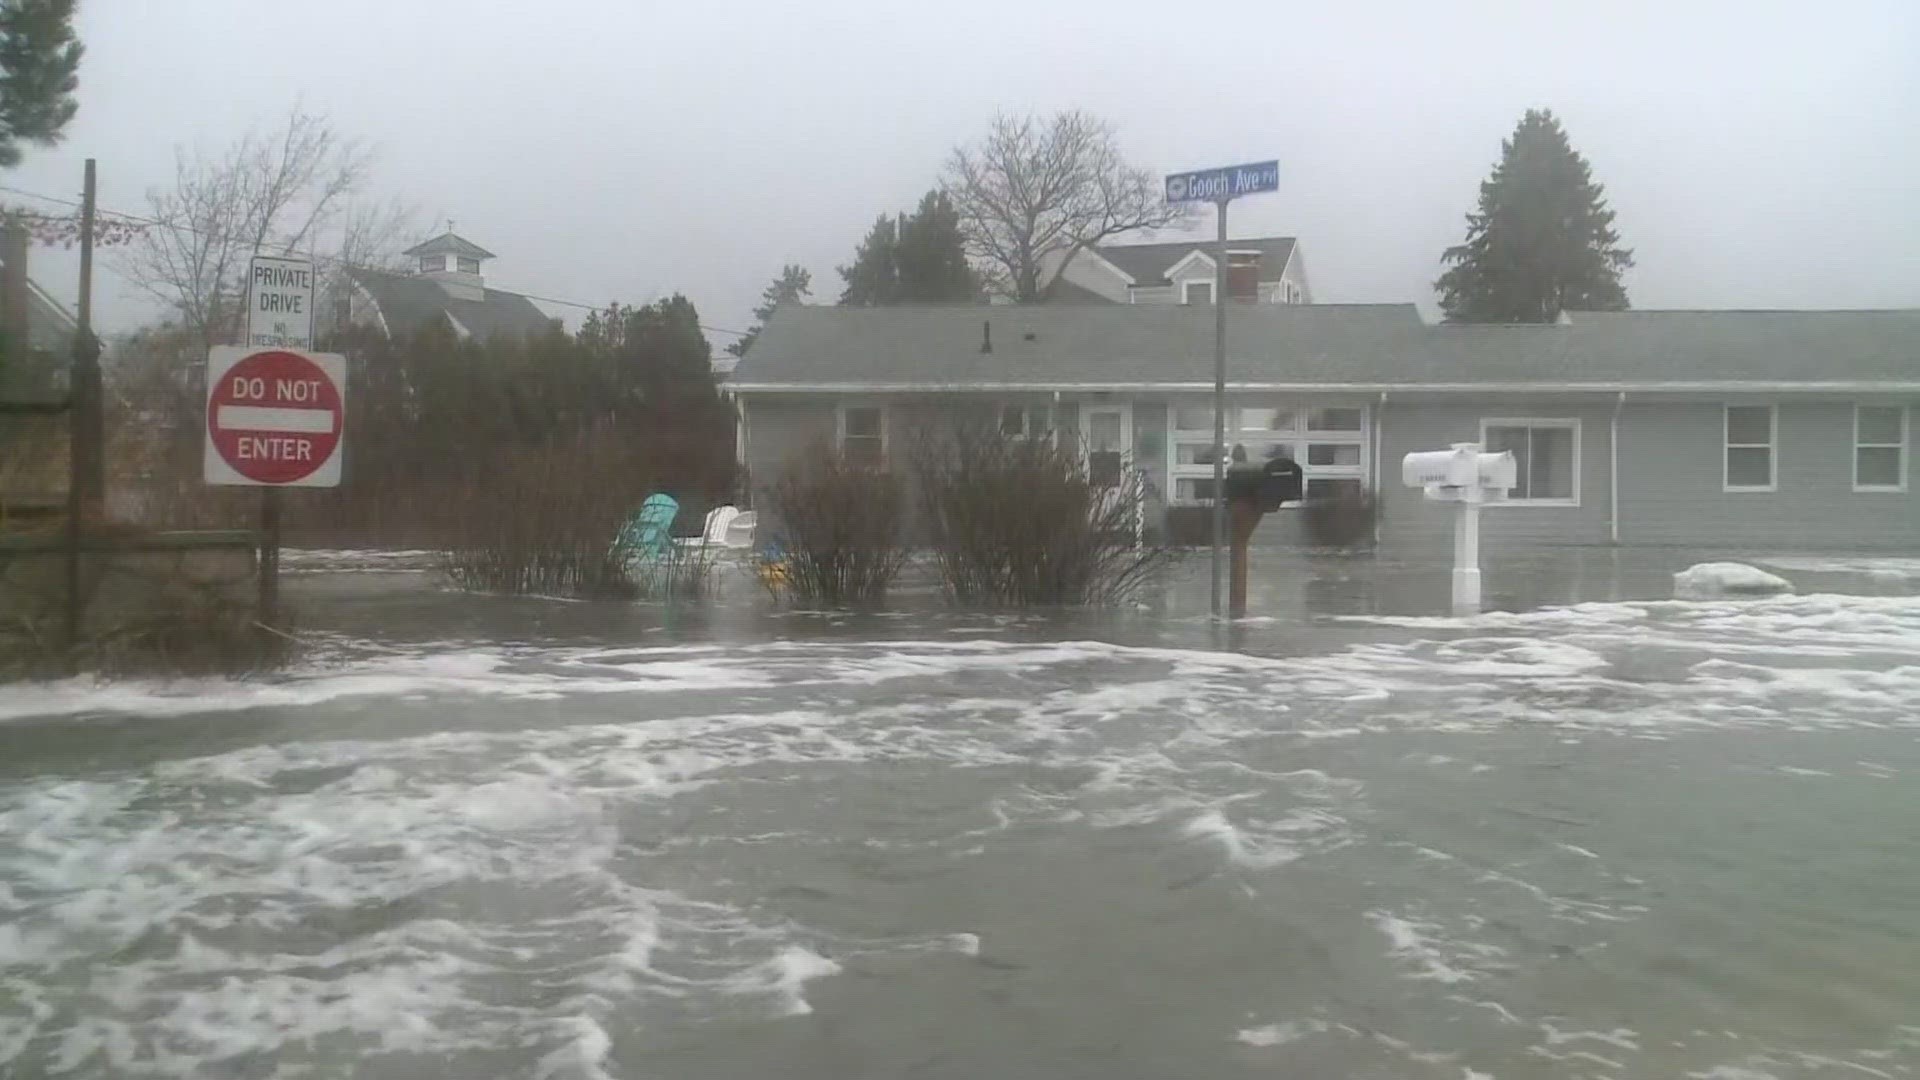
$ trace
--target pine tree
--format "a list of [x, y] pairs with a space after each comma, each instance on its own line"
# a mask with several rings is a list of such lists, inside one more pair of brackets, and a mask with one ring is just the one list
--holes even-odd
[[71, 24], [75, 0], [0, 0], [0, 167], [13, 167], [21, 158], [20, 142], [53, 145], [78, 108], [72, 95], [78, 84], [76, 73], [84, 48], [76, 39]]
[[896, 299], [907, 301], [962, 301], [974, 299], [980, 290], [967, 258], [958, 214], [946, 192], [935, 190], [924, 195], [915, 213], [902, 218], [899, 225], [894, 260], [897, 276]]
[[736, 357], [742, 357], [780, 306], [787, 303], [803, 303], [810, 295], [810, 272], [799, 265], [789, 264], [784, 266], [780, 275], [763, 290], [761, 304], [753, 309], [756, 322], [744, 335], [726, 347], [726, 351]]
[[965, 301], [977, 298], [981, 287], [968, 261], [958, 212], [945, 192], [935, 189], [924, 195], [914, 213], [879, 217], [859, 246], [852, 264], [838, 268], [846, 285], [839, 302], [842, 306], [864, 306], [905, 301]]
[[898, 242], [898, 226], [894, 218], [888, 215], [881, 215], [858, 246], [853, 263], [837, 269], [845, 284], [839, 303], [843, 306], [869, 306], [893, 301], [898, 296], [899, 278], [896, 258]]
[[1630, 305], [1620, 276], [1633, 265], [1632, 250], [1621, 248], [1602, 186], [1592, 180], [1589, 163], [1573, 149], [1558, 120], [1547, 110], [1528, 110], [1511, 137], [1503, 142], [1501, 160], [1480, 189], [1478, 210], [1468, 214], [1466, 242], [1446, 250], [1441, 261], [1449, 267], [1435, 283], [1446, 319], [1461, 322], [1552, 322], [1564, 311], [1624, 310]]

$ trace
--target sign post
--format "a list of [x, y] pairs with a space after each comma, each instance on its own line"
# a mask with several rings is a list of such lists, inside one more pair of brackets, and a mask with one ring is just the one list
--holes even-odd
[[207, 484], [261, 487], [259, 571], [259, 617], [269, 627], [276, 621], [279, 548], [280, 487], [335, 487], [340, 483], [347, 367], [343, 356], [288, 350], [222, 346], [211, 349], [207, 367], [206, 438], [203, 455], [203, 478]]
[[1166, 175], [1165, 195], [1169, 203], [1211, 201], [1216, 205], [1217, 231], [1214, 258], [1217, 266], [1212, 298], [1215, 303], [1213, 489], [1213, 506], [1211, 536], [1211, 615], [1216, 620], [1223, 615], [1223, 577], [1222, 550], [1227, 531], [1227, 509], [1225, 497], [1225, 367], [1227, 260], [1227, 207], [1230, 200], [1241, 195], [1275, 191], [1278, 187], [1278, 161], [1270, 161]]

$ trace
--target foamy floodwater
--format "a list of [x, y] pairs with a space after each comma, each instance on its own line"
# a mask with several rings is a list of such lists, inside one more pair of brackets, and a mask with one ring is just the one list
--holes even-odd
[[53, 684], [0, 694], [0, 1076], [630, 1077], [891, 1076], [1906, 1077], [1920, 1067], [1920, 598], [1811, 596], [1752, 602], [1609, 604], [1482, 618], [1345, 621], [1361, 640], [1319, 656], [1284, 657], [901, 631], [900, 640], [813, 640], [634, 649], [447, 644], [389, 649], [259, 684]]

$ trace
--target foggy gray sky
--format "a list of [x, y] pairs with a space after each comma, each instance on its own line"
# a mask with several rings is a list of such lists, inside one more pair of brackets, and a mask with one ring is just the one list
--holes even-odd
[[[274, 2], [243, 0], [83, 0], [80, 111], [61, 148], [32, 151], [0, 184], [69, 196], [78, 191], [83, 157], [98, 158], [103, 207], [142, 211], [146, 189], [169, 182], [176, 143], [218, 149], [252, 125], [275, 121], [298, 98], [380, 149], [375, 192], [410, 197], [501, 257], [488, 265], [489, 285], [593, 303], [687, 292], [711, 324], [742, 327], [761, 288], [789, 260], [813, 270], [816, 301], [838, 296], [837, 273], [876, 214], [910, 207], [933, 182], [948, 148], [982, 132], [994, 111], [1086, 107], [1113, 122], [1131, 159], [1159, 170], [1280, 158], [1281, 192], [1234, 204], [1235, 235], [1297, 234], [1319, 301], [1417, 301], [1432, 312], [1431, 282], [1500, 146], [1526, 106], [1553, 107], [1605, 186], [1639, 264], [1627, 280], [1635, 307], [1920, 307], [1920, 3], [1768, 2], [1366, 4], [1042, 2], [764, 4], [469, 0]], [[153, 308], [109, 276], [98, 297], [102, 332], [127, 330]], [[64, 300], [74, 295], [70, 256], [41, 252], [34, 276]]]

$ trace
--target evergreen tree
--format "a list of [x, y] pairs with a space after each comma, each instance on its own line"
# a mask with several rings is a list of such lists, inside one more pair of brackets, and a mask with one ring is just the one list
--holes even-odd
[[897, 260], [898, 228], [894, 217], [881, 215], [858, 247], [852, 264], [837, 269], [846, 284], [838, 303], [843, 306], [869, 306], [893, 301], [897, 297], [899, 285]]
[[842, 306], [864, 306], [905, 301], [963, 301], [977, 299], [981, 287], [968, 261], [959, 215], [947, 194], [937, 189], [925, 194], [914, 213], [879, 217], [856, 251], [854, 262], [838, 269], [846, 285], [839, 302]]
[[72, 92], [77, 88], [77, 69], [84, 50], [71, 28], [75, 0], [0, 0], [0, 167], [13, 167], [21, 157], [20, 142], [53, 145], [78, 108]]
[[958, 213], [946, 192], [934, 190], [924, 196], [915, 212], [902, 218], [899, 224], [894, 257], [897, 279], [895, 299], [907, 301], [961, 301], [974, 299], [979, 291], [975, 277], [967, 259]]
[[1469, 214], [1466, 242], [1446, 250], [1441, 261], [1450, 266], [1435, 283], [1447, 320], [1463, 322], [1552, 322], [1565, 310], [1624, 310], [1630, 305], [1620, 275], [1633, 265], [1632, 250], [1621, 248], [1602, 185], [1592, 180], [1588, 162], [1572, 148], [1557, 119], [1548, 110], [1528, 110], [1511, 137], [1502, 143], [1502, 157], [1491, 176], [1481, 184], [1478, 210]]
[[725, 348], [734, 357], [744, 356], [747, 350], [780, 306], [787, 303], [803, 303], [810, 295], [810, 272], [796, 263], [784, 266], [780, 275], [763, 290], [761, 304], [753, 309], [755, 322], [744, 335]]

